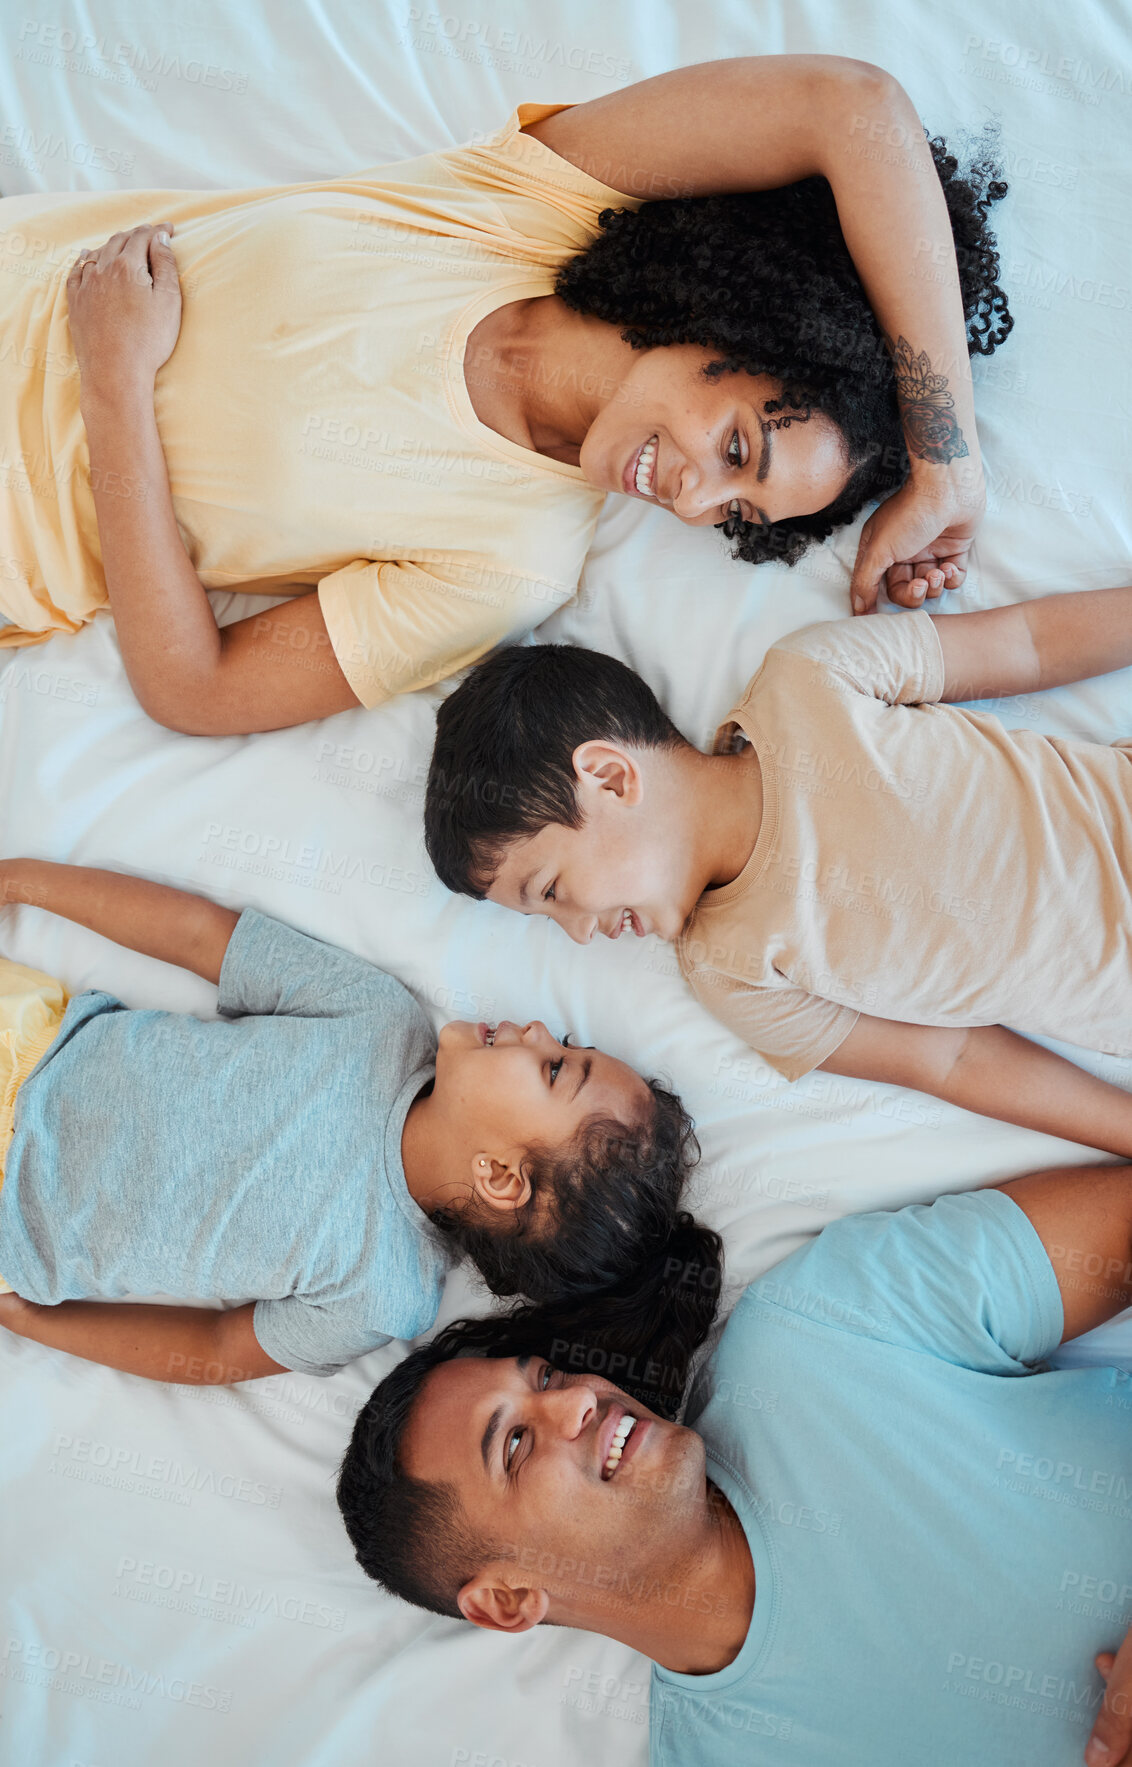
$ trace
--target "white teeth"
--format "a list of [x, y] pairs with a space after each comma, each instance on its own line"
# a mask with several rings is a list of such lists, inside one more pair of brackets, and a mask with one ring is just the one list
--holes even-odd
[[607, 1474], [612, 1474], [622, 1457], [624, 1445], [637, 1420], [629, 1414], [623, 1414], [613, 1433], [610, 1450], [603, 1467]]
[[493, 1047], [496, 1035], [496, 1029], [493, 1027], [487, 1030], [485, 1037], [485, 1042], [488, 1047]]
[[632, 931], [632, 911], [627, 908], [623, 910], [622, 927], [622, 931]]
[[652, 436], [642, 450], [635, 471], [635, 489], [642, 495], [652, 495], [653, 475], [658, 445], [657, 437]]

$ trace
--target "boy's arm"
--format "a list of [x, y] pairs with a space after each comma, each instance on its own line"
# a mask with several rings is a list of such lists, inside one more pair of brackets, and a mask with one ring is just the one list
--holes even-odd
[[21, 858], [0, 861], [0, 903], [27, 903], [76, 922], [129, 949], [194, 972], [218, 984], [225, 952], [240, 915], [197, 895], [141, 879], [103, 870]]
[[971, 1111], [1132, 1159], [1132, 1095], [1083, 1071], [1067, 1060], [1001, 1026], [952, 1029], [894, 1022], [862, 1014], [843, 1043], [821, 1065], [823, 1069], [846, 1076], [893, 1083], [933, 1095]]
[[1132, 666], [1132, 586], [1102, 590], [1055, 595], [1002, 608], [938, 617], [934, 623], [943, 654], [945, 673], [944, 701], [958, 701], [1030, 693]]
[[253, 1330], [254, 1302], [223, 1313], [194, 1307], [73, 1300], [53, 1306], [39, 1305], [12, 1294], [0, 1296], [0, 1325], [18, 1335], [96, 1363], [163, 1382], [199, 1385], [228, 1384], [285, 1372], [260, 1346]]

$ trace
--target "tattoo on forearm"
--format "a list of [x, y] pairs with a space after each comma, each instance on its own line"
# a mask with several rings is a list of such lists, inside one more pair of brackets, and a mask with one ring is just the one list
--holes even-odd
[[909, 453], [932, 464], [945, 464], [954, 459], [967, 456], [969, 451], [954, 413], [954, 400], [948, 388], [947, 376], [933, 373], [926, 351], [916, 356], [906, 338], [900, 335], [893, 351], [897, 392]]

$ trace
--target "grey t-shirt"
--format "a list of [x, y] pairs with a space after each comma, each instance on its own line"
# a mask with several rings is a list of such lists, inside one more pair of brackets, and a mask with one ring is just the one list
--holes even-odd
[[255, 1335], [269, 1357], [292, 1369], [323, 1375], [394, 1337], [413, 1337], [433, 1323], [448, 1262], [442, 1238], [407, 1192], [399, 1145], [409, 1106], [434, 1073], [435, 1039], [428, 1021], [404, 987], [369, 962], [246, 910], [232, 935], [219, 979], [219, 1020], [128, 1008], [107, 993], [90, 991], [72, 999], [55, 1042], [21, 1088], [0, 1203], [0, 1271], [19, 1293], [38, 1303], [144, 1294], [256, 1302]]

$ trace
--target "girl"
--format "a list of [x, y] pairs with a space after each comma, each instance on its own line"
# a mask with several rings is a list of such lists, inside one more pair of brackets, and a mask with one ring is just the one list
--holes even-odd
[[[715, 1240], [677, 1211], [684, 1180], [699, 1154], [688, 1117], [674, 1095], [599, 1050], [567, 1048], [541, 1025], [447, 1023], [437, 1039], [407, 990], [368, 962], [249, 910], [239, 914], [196, 896], [120, 874], [24, 859], [0, 863], [0, 900], [34, 902], [154, 958], [188, 968], [219, 985], [219, 1020], [131, 1009], [101, 991], [67, 998], [52, 978], [0, 959], [0, 1274], [0, 1323], [16, 1333], [128, 1372], [192, 1384], [245, 1380], [291, 1368], [322, 1376], [393, 1337], [413, 1337], [433, 1323], [448, 1263], [466, 1252], [494, 1293], [543, 1300], [644, 1281], [657, 1307], [666, 1261]], [[156, 1294], [243, 1303], [227, 1310], [114, 1303], [120, 1295]]]
[[[985, 161], [964, 181], [940, 141], [929, 145], [905, 92], [879, 68], [835, 56], [729, 60], [676, 71], [578, 107], [524, 106], [487, 142], [330, 182], [258, 191], [17, 197], [0, 204], [0, 310], [7, 331], [26, 340], [24, 381], [8, 405], [0, 511], [15, 567], [0, 589], [8, 645], [79, 627], [109, 598], [131, 682], [151, 717], [186, 732], [237, 733], [298, 723], [438, 680], [544, 616], [572, 594], [605, 492], [642, 496], [693, 524], [723, 526], [742, 556], [787, 558], [898, 485], [867, 528], [852, 589], [861, 610], [886, 586], [910, 606], [960, 583], [983, 498], [967, 353], [992, 349], [1010, 329], [985, 212], [1003, 192]], [[218, 632], [205, 589], [275, 592], [300, 585], [305, 594]]]

